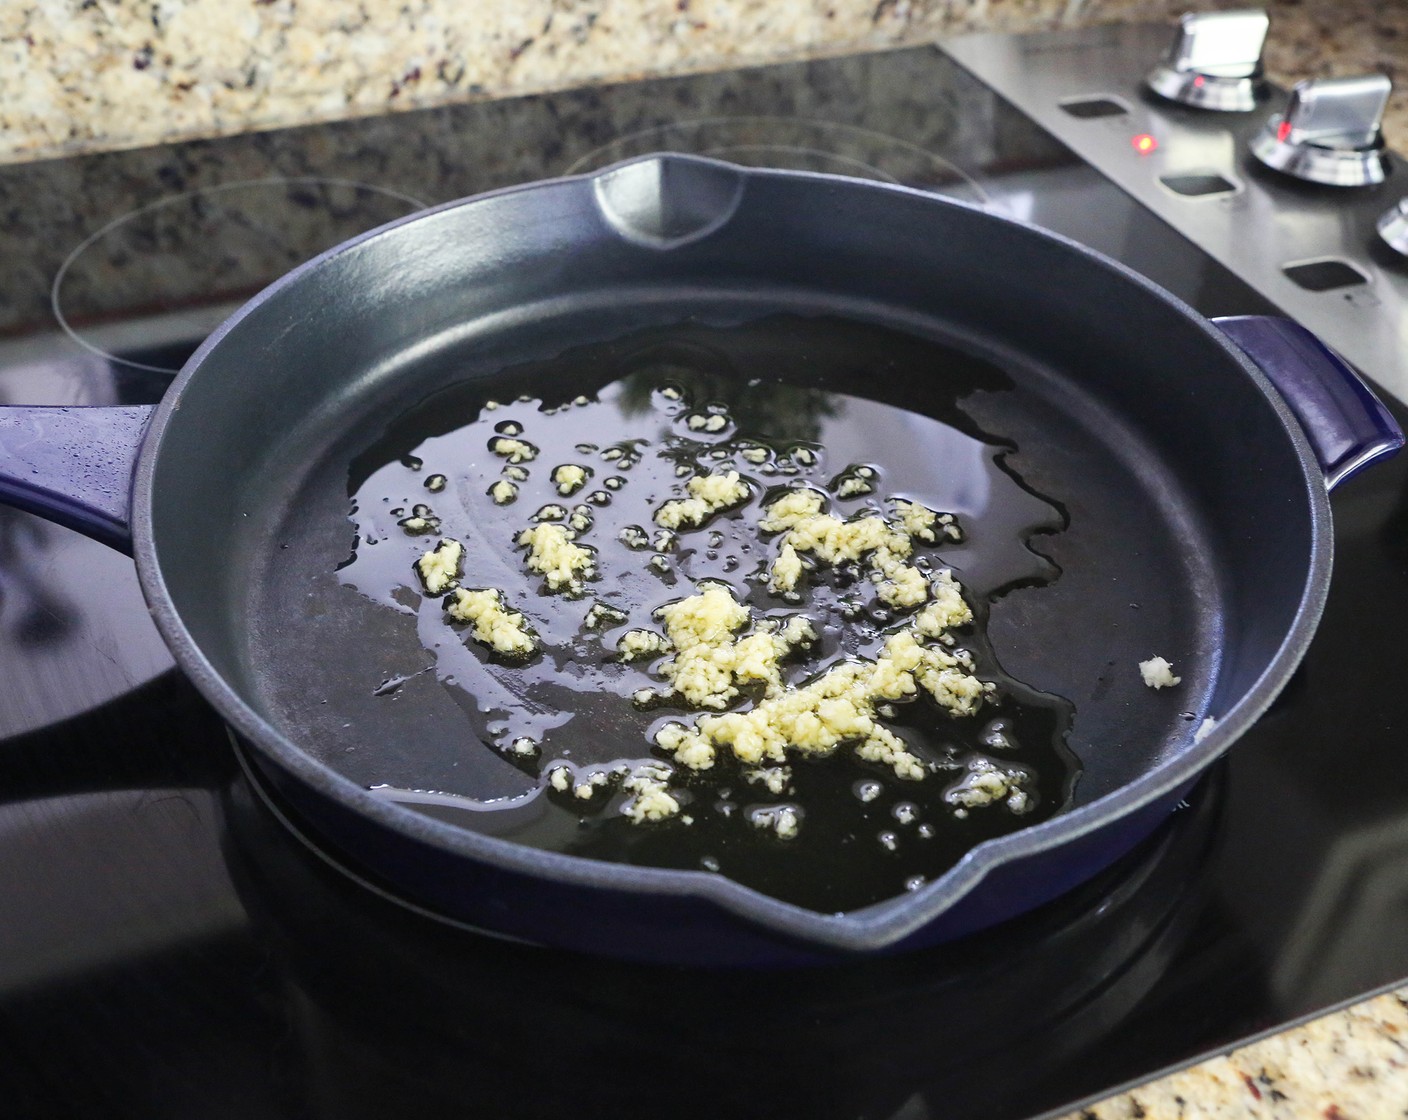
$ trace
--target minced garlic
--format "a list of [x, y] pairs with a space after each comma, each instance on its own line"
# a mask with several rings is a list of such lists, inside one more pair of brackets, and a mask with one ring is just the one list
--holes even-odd
[[899, 608], [908, 608], [922, 603], [928, 596], [928, 583], [920, 569], [886, 557], [887, 563], [883, 570], [884, 578], [880, 581], [877, 592], [880, 599], [891, 606]]
[[913, 623], [918, 633], [923, 637], [943, 640], [948, 630], [971, 623], [973, 618], [970, 608], [962, 597], [960, 586], [950, 570], [944, 569], [935, 574], [930, 581], [931, 603], [914, 617]]
[[595, 629], [599, 627], [619, 625], [628, 621], [628, 615], [623, 611], [604, 603], [596, 602], [588, 611], [584, 620], [584, 625], [589, 629]]
[[425, 553], [414, 564], [428, 594], [441, 595], [456, 585], [463, 553], [462, 544], [455, 539], [442, 539], [434, 549]]
[[758, 523], [764, 532], [779, 532], [789, 529], [800, 521], [820, 514], [826, 509], [826, 497], [817, 490], [799, 487], [788, 490], [768, 505]]
[[502, 505], [508, 504], [517, 499], [518, 489], [514, 482], [502, 479], [492, 486], [489, 492], [495, 504]]
[[640, 629], [634, 629], [623, 634], [617, 644], [617, 651], [622, 661], [631, 661], [638, 658], [664, 652], [670, 648], [668, 639], [651, 631]]
[[429, 506], [422, 504], [413, 506], [412, 514], [397, 522], [398, 526], [411, 535], [422, 535], [439, 531], [441, 520], [433, 514]]
[[534, 445], [511, 437], [498, 437], [490, 442], [490, 450], [495, 454], [505, 458], [512, 464], [516, 464], [535, 459], [539, 451]]
[[786, 840], [795, 838], [799, 831], [800, 816], [796, 807], [789, 805], [760, 808], [751, 814], [751, 822], [756, 828], [774, 831], [779, 838]]
[[582, 589], [582, 581], [593, 574], [593, 552], [572, 542], [570, 531], [558, 524], [540, 523], [521, 532], [516, 543], [529, 549], [526, 562], [529, 569], [544, 576], [550, 591], [565, 591], [569, 594], [579, 594]]
[[928, 543], [935, 543], [937, 539], [934, 527], [939, 518], [939, 514], [916, 502], [897, 499], [892, 503], [900, 519], [902, 527], [913, 539]]
[[828, 565], [837, 565], [860, 560], [862, 556], [882, 549], [887, 555], [887, 560], [907, 558], [913, 549], [908, 535], [892, 526], [885, 518], [872, 514], [861, 515], [846, 521], [828, 514], [816, 514], [798, 518], [781, 540], [801, 552], [809, 552]]
[[668, 772], [656, 767], [642, 767], [625, 779], [621, 788], [634, 796], [622, 809], [623, 814], [638, 824], [647, 821], [658, 821], [674, 816], [680, 812], [680, 803], [670, 791], [665, 779], [669, 776]]
[[731, 471], [721, 474], [715, 473], [691, 478], [686, 486], [691, 496], [702, 499], [714, 508], [720, 508], [737, 503], [745, 499], [748, 493], [747, 484], [742, 482], [737, 472]]
[[573, 793], [576, 798], [583, 800], [588, 800], [610, 783], [610, 776], [607, 772], [598, 770], [591, 773], [585, 781], [580, 781], [573, 786]]
[[848, 741], [858, 743], [861, 757], [890, 765], [901, 778], [916, 780], [925, 776], [925, 768], [896, 735], [877, 725], [875, 707], [882, 702], [909, 699], [923, 693], [956, 715], [972, 715], [993, 688], [971, 675], [972, 662], [967, 653], [925, 643], [972, 619], [949, 572], [934, 580], [938, 596], [902, 629], [890, 635], [877, 659], [842, 661], [809, 683], [795, 688], [782, 688], [774, 655], [770, 665], [755, 647], [745, 651], [756, 656], [744, 660], [742, 648], [762, 637], [784, 638], [763, 632], [738, 641], [732, 635], [749, 621], [749, 612], [719, 585], [707, 585], [702, 594], [672, 605], [681, 612], [675, 620], [667, 619], [667, 633], [679, 652], [661, 668], [681, 696], [695, 706], [719, 708], [736, 694], [735, 680], [758, 679], [765, 681], [765, 696], [749, 711], [700, 716], [692, 727], [670, 722], [656, 734], [656, 744], [692, 770], [712, 767], [717, 749], [727, 748], [743, 763], [785, 762], [789, 748], [805, 754], [826, 754]]
[[922, 604], [929, 596], [929, 585], [921, 570], [907, 562], [913, 550], [910, 530], [929, 531], [931, 522], [918, 513], [912, 503], [898, 503], [897, 525], [881, 515], [867, 514], [844, 520], [824, 512], [825, 497], [810, 488], [793, 488], [769, 504], [759, 526], [768, 532], [782, 532], [779, 554], [770, 571], [769, 588], [778, 594], [794, 591], [803, 571], [799, 554], [808, 553], [824, 564], [833, 566], [866, 560], [880, 600], [892, 607], [905, 610]]
[[877, 762], [891, 767], [898, 778], [906, 780], [921, 780], [926, 776], [926, 770], [921, 759], [909, 751], [904, 741], [890, 730], [877, 725], [856, 749], [857, 756], [867, 761]]
[[528, 626], [523, 613], [504, 607], [502, 593], [497, 587], [479, 590], [456, 589], [445, 609], [454, 620], [474, 624], [473, 638], [506, 656], [524, 657], [537, 651], [540, 644], [536, 636]]
[[1157, 656], [1139, 663], [1138, 667], [1144, 684], [1153, 689], [1158, 689], [1175, 686], [1181, 682], [1181, 677], [1172, 674], [1172, 665], [1162, 656]]
[[711, 433], [716, 433], [723, 430], [730, 422], [729, 418], [724, 413], [694, 413], [688, 417], [686, 423], [688, 428], [693, 431], [703, 431]]
[[739, 694], [740, 686], [761, 681], [768, 696], [783, 690], [779, 662], [795, 647], [816, 639], [814, 631], [807, 620], [790, 620], [786, 629], [779, 630], [776, 625], [762, 626], [743, 638], [733, 636], [751, 620], [750, 611], [736, 600], [727, 585], [710, 582], [699, 585], [697, 594], [662, 607], [657, 613], [665, 626], [666, 636], [675, 653], [661, 666], [661, 673], [671, 682], [676, 693], [692, 706], [721, 710]]
[[792, 545], [785, 543], [770, 568], [768, 588], [775, 593], [789, 593], [795, 590], [804, 570], [804, 566], [800, 557]]
[[760, 784], [774, 795], [782, 795], [786, 790], [791, 780], [792, 775], [791, 766], [785, 766], [763, 767], [746, 769], [743, 773], [745, 780], [751, 784]]
[[1024, 771], [1013, 769], [1003, 769], [989, 759], [979, 756], [969, 761], [967, 771], [963, 778], [945, 793], [945, 801], [963, 809], [987, 806], [1004, 800], [1010, 810], [1017, 813], [1025, 812], [1031, 806], [1031, 796], [1024, 786], [1028, 779]]
[[551, 479], [560, 494], [567, 496], [574, 493], [584, 485], [588, 476], [588, 470], [579, 464], [564, 464], [555, 468], [551, 475]]
[[742, 480], [736, 471], [693, 476], [685, 485], [690, 497], [667, 501], [655, 514], [654, 519], [657, 524], [667, 529], [694, 528], [702, 524], [708, 516], [720, 510], [740, 504], [749, 497], [750, 491], [747, 483]]

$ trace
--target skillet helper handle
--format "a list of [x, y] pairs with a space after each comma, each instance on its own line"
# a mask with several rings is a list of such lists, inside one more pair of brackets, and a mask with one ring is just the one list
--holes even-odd
[[1237, 316], [1212, 319], [1213, 323], [1245, 352], [1270, 380], [1300, 422], [1324, 471], [1327, 489], [1331, 490], [1380, 458], [1394, 454], [1404, 446], [1404, 434], [1392, 415], [1361, 378], [1336, 354], [1308, 330], [1291, 320], [1262, 316]]
[[0, 502], [26, 510], [75, 530], [130, 555], [132, 549], [130, 518], [133, 475], [144, 434], [156, 406], [11, 406], [0, 408]]

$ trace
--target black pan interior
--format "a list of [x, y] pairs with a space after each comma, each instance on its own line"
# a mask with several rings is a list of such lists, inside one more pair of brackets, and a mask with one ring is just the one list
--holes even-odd
[[[964, 384], [956, 419], [1017, 445], [1005, 460], [1018, 477], [1068, 512], [1070, 526], [1031, 541], [1061, 568], [1058, 579], [1008, 591], [993, 603], [988, 626], [999, 658], [1019, 681], [1075, 703], [1071, 745], [1084, 762], [1081, 799], [1124, 785], [1190, 736], [1218, 671], [1224, 595], [1208, 553], [1188, 544], [1209, 536], [1149, 448], [1088, 399], [1059, 405], [1037, 390], [1042, 372], [1007, 359], [1003, 365], [1028, 388], [1005, 382], [996, 364], [983, 389]], [[354, 549], [356, 529], [348, 513], [350, 465], [386, 426], [384, 411], [377, 410], [307, 437], [299, 461], [274, 464], [251, 525], [243, 610], [247, 632], [239, 673], [263, 712], [317, 757], [362, 784], [449, 791], [484, 799], [510, 797], [525, 790], [524, 774], [499, 752], [478, 745], [469, 733], [461, 692], [442, 685], [412, 621], [340, 582], [338, 570]], [[777, 324], [798, 343], [791, 363], [769, 353], [738, 355], [738, 364], [796, 384], [815, 384], [817, 369], [829, 371], [828, 388], [938, 412], [956, 387], [925, 384], [958, 371], [928, 374], [917, 359], [931, 348], [906, 345], [907, 332], [862, 331], [874, 343], [869, 370], [862, 356], [842, 364], [817, 339], [836, 341], [826, 318], [782, 318]], [[483, 341], [474, 339], [417, 360], [397, 378], [409, 385], [443, 384], [482, 361]], [[572, 341], [604, 326], [602, 311], [554, 323], [541, 321], [500, 344], [519, 353], [551, 336], [569, 353]], [[646, 754], [640, 730], [611, 724], [609, 708], [578, 733], [603, 739], [604, 762], [631, 752]], [[1157, 653], [1173, 659], [1184, 681], [1178, 689], [1156, 694], [1142, 685], [1136, 665]], [[478, 399], [504, 398], [527, 387], [521, 378], [496, 376], [491, 364]], [[601, 377], [561, 387], [555, 404], [600, 389]], [[505, 570], [466, 572], [467, 585], [507, 584]], [[725, 323], [741, 309], [691, 307], [694, 316]], [[728, 329], [685, 327], [690, 339], [731, 339]], [[619, 324], [627, 339], [640, 339], [639, 314], [628, 311]], [[518, 565], [508, 534], [502, 534], [506, 570]], [[662, 320], [682, 316], [685, 309], [659, 309]], [[683, 331], [663, 327], [652, 333], [678, 338]], [[405, 680], [392, 692], [377, 687], [390, 680]], [[956, 547], [945, 558], [963, 564]]]
[[[184, 628], [241, 700], [301, 749], [357, 782], [500, 796], [518, 787], [522, 775], [490, 751], [463, 748], [463, 710], [429, 674], [403, 687], [390, 705], [367, 685], [424, 665], [423, 649], [400, 617], [339, 586], [333, 574], [352, 542], [347, 512], [349, 462], [400, 412], [446, 384], [493, 378], [516, 363], [547, 360], [569, 348], [680, 322], [715, 328], [784, 313], [858, 320], [958, 348], [996, 366], [1011, 385], [980, 387], [962, 395], [965, 422], [1016, 447], [1007, 460], [1026, 485], [1063, 506], [1070, 523], [1037, 545], [1062, 571], [1054, 583], [1009, 592], [992, 604], [988, 635], [1011, 675], [1075, 705], [1069, 743], [1083, 765], [1075, 805], [1112, 793], [1186, 747], [1204, 716], [1221, 717], [1250, 688], [1280, 647], [1303, 597], [1312, 536], [1301, 464], [1275, 410], [1215, 337], [1166, 296], [1071, 247], [981, 213], [917, 197], [778, 177], [752, 180], [729, 224], [696, 244], [664, 250], [635, 243], [602, 222], [581, 182], [503, 196], [394, 228], [309, 271], [249, 312], [186, 378], [163, 434], [150, 501], [162, 576]], [[897, 404], [932, 396], [911, 369], [900, 379], [855, 380], [846, 390]], [[1184, 680], [1177, 689], [1153, 692], [1139, 681], [1138, 661], [1166, 655]], [[784, 376], [809, 377], [805, 354]]]

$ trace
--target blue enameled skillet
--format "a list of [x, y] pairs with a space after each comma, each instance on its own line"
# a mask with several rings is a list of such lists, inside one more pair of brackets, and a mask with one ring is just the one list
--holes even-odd
[[[812, 174], [742, 169], [693, 157], [655, 155], [587, 176], [536, 183], [438, 207], [367, 233], [303, 265], [249, 301], [198, 349], [157, 408], [9, 408], [0, 413], [0, 488], [5, 499], [131, 551], [154, 618], [182, 669], [237, 732], [259, 772], [312, 834], [415, 902], [486, 930], [552, 945], [642, 959], [759, 965], [931, 944], [988, 926], [1054, 897], [1106, 867], [1154, 829], [1203, 771], [1267, 708], [1300, 660], [1318, 622], [1331, 570], [1330, 488], [1404, 441], [1385, 409], [1344, 365], [1297, 325], [1264, 318], [1211, 322], [1139, 275], [1075, 243], [1004, 217], [908, 189]], [[1064, 574], [1044, 595], [1016, 596], [992, 613], [992, 639], [1012, 675], [1075, 702], [1071, 743], [1085, 766], [1069, 812], [973, 849], [953, 870], [912, 893], [844, 916], [808, 912], [709, 873], [624, 866], [537, 850], [456, 827], [376, 797], [341, 773], [296, 703], [271, 703], [265, 675], [294, 649], [328, 679], [323, 698], [337, 695], [345, 648], [377, 640], [376, 622], [351, 611], [340, 638], [301, 649], [306, 633], [340, 633], [299, 618], [253, 619], [252, 580], [283, 578], [267, 558], [298, 524], [287, 570], [340, 560], [347, 546], [345, 453], [350, 436], [456, 377], [490, 376], [505, 364], [671, 322], [738, 323], [780, 312], [851, 317], [948, 340], [1000, 358], [1017, 386], [979, 420], [1016, 440], [1027, 481], [1068, 501], [1071, 526], [1049, 542]], [[410, 752], [428, 729], [390, 705], [384, 722], [362, 727], [367, 744]], [[1177, 699], [1143, 688], [1133, 665], [1170, 650], [1184, 679]]]

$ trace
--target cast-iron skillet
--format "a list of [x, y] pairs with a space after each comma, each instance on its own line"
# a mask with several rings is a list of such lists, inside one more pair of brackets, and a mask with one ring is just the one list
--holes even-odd
[[[757, 964], [928, 945], [988, 926], [1049, 899], [1107, 866], [1155, 828], [1200, 774], [1271, 702], [1301, 658], [1318, 620], [1329, 579], [1332, 535], [1326, 489], [1404, 442], [1401, 431], [1355, 375], [1299, 327], [1273, 319], [1210, 322], [1137, 274], [1074, 243], [1006, 218], [907, 189], [819, 175], [756, 170], [674, 155], [647, 157], [592, 175], [533, 184], [439, 207], [370, 232], [302, 266], [250, 301], [204, 343], [155, 409], [7, 409], [0, 423], [4, 499], [131, 550], [154, 617], [181, 667], [232, 726], [277, 794], [324, 843], [419, 904], [484, 929], [548, 944], [641, 959]], [[1011, 593], [992, 606], [989, 635], [1010, 674], [1075, 704], [1070, 743], [1085, 767], [1068, 813], [982, 845], [921, 890], [854, 912], [830, 916], [783, 903], [711, 873], [625, 866], [536, 850], [452, 826], [379, 798], [340, 772], [332, 730], [350, 723], [363, 748], [414, 757], [417, 743], [454, 732], [453, 705], [362, 710], [345, 679], [380, 641], [397, 641], [398, 614], [309, 593], [310, 580], [347, 556], [347, 459], [388, 418], [443, 386], [663, 323], [737, 324], [780, 313], [842, 316], [946, 341], [1001, 364], [1015, 388], [964, 402], [979, 424], [1015, 443], [1022, 479], [1065, 503], [1071, 524], [1045, 543], [1063, 575], [1039, 594]], [[1133, 667], [1157, 652], [1174, 660], [1184, 683], [1155, 694]], [[497, 755], [467, 750], [462, 783], [490, 782]], [[275, 688], [294, 665], [323, 688]]]

